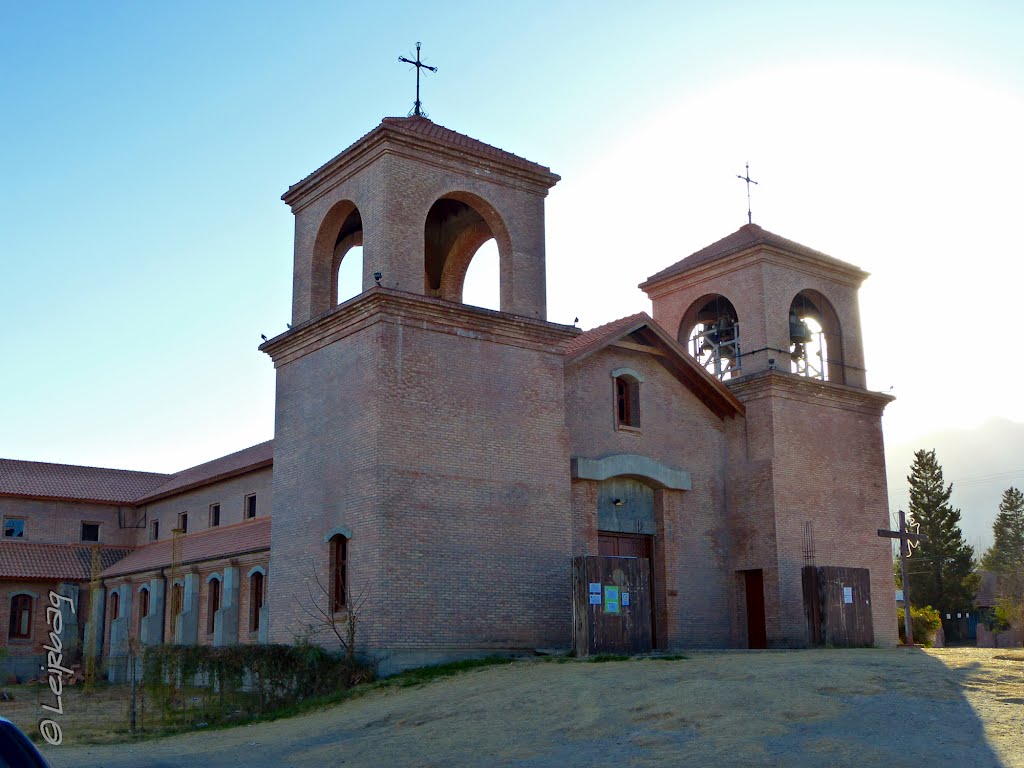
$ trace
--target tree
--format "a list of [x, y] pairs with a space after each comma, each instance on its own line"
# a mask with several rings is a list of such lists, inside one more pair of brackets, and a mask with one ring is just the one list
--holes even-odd
[[1024, 569], [1024, 494], [1014, 486], [1004, 491], [997, 516], [993, 524], [994, 543], [985, 554], [982, 560], [982, 568], [1002, 573], [1016, 572]]
[[970, 610], [973, 606], [978, 579], [973, 566], [974, 551], [964, 540], [959, 525], [961, 513], [949, 504], [952, 487], [944, 484], [943, 473], [934, 451], [918, 450], [915, 454], [908, 481], [910, 485], [910, 513], [920, 527], [920, 532], [930, 537], [914, 551], [911, 561], [911, 598], [916, 606], [932, 605], [942, 612]]

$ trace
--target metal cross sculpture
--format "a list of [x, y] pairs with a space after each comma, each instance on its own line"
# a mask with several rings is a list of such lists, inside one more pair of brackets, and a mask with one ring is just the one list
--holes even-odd
[[427, 65], [421, 61], [420, 57], [421, 41], [416, 42], [416, 60], [414, 61], [403, 56], [398, 57], [398, 61], [410, 64], [416, 67], [416, 97], [412, 114], [415, 116], [426, 117], [426, 114], [421, 110], [420, 92], [420, 71], [425, 68], [431, 72], [437, 73], [437, 68]]
[[[908, 523], [908, 518], [904, 510], [899, 510], [899, 531], [877, 529], [878, 537], [900, 539], [900, 555], [904, 604], [904, 624], [908, 647], [912, 647], [914, 643], [912, 630], [910, 603], [909, 578], [907, 564], [907, 560], [910, 556], [912, 547], [923, 541], [929, 541], [929, 536], [915, 532], [918, 527], [911, 516]], [[911, 532], [910, 527], [914, 527], [914, 532]]]
[[737, 175], [737, 178], [745, 181], [747, 186], [748, 208], [748, 224], [752, 222], [750, 188], [751, 183], [756, 185], [759, 183], [749, 178], [749, 163], [746, 163], [746, 171], [744, 176]]

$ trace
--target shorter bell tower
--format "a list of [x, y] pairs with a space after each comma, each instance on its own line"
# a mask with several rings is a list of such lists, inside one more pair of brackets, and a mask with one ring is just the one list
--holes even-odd
[[726, 492], [737, 607], [749, 601], [750, 583], [763, 584], [767, 645], [777, 647], [803, 646], [809, 642], [801, 572], [806, 565], [869, 568], [875, 644], [894, 645], [896, 628], [890, 549], [875, 533], [889, 522], [881, 415], [892, 396], [867, 391], [857, 292], [867, 274], [858, 268], [749, 223], [728, 236], [652, 276], [640, 286], [652, 300], [654, 318], [745, 404], [745, 433], [732, 441]]

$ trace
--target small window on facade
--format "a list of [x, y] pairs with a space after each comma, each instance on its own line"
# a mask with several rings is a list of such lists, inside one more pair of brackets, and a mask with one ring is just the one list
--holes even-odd
[[120, 596], [119, 591], [114, 590], [111, 594], [111, 598], [110, 602], [111, 606], [111, 620], [117, 620], [120, 616]]
[[247, 520], [255, 517], [257, 509], [256, 502], [256, 494], [252, 494], [245, 497], [245, 516]]
[[188, 512], [183, 512], [178, 514], [178, 530], [182, 533], [187, 533], [188, 521]]
[[330, 595], [332, 611], [337, 612], [343, 610], [346, 604], [347, 596], [347, 538], [339, 534], [333, 537], [330, 541], [331, 549], [330, 553], [331, 583]]
[[143, 619], [149, 615], [150, 611], [150, 591], [147, 587], [140, 591], [139, 598], [139, 629], [141, 633], [142, 623], [143, 625]]
[[210, 504], [209, 521], [209, 527], [216, 527], [220, 525], [220, 504]]
[[154, 520], [151, 525], [151, 540], [156, 541], [159, 537], [159, 520]]
[[640, 424], [639, 389], [639, 382], [629, 376], [619, 376], [614, 379], [615, 389], [616, 424], [620, 426], [639, 428]]
[[32, 610], [32, 596], [24, 594], [12, 596], [10, 613], [9, 634], [9, 639], [27, 639], [31, 637]]
[[82, 522], [81, 527], [81, 540], [87, 542], [98, 542], [99, 540], [100, 525], [97, 523]]
[[215, 625], [215, 616], [220, 607], [221, 591], [221, 583], [219, 579], [215, 578], [210, 581], [208, 585], [208, 605], [207, 628], [207, 633], [213, 633]]
[[24, 519], [18, 518], [4, 517], [3, 536], [6, 538], [24, 538], [25, 523]]
[[260, 626], [260, 612], [264, 604], [264, 574], [257, 572], [250, 577], [250, 604], [251, 608], [250, 627], [250, 631], [257, 632]]

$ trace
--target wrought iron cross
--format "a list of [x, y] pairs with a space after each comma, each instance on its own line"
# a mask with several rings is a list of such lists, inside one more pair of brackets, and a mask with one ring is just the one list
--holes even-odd
[[751, 178], [751, 165], [749, 162], [746, 166], [746, 174], [741, 176], [737, 173], [735, 178], [739, 178], [746, 182], [746, 223], [753, 224], [754, 220], [751, 214], [751, 184], [755, 184], [758, 182]]
[[410, 64], [416, 67], [416, 98], [414, 104], [413, 116], [426, 116], [421, 108], [420, 93], [420, 71], [424, 68], [436, 74], [438, 68], [427, 65], [421, 61], [420, 57], [421, 41], [416, 42], [416, 60], [414, 61], [401, 55], [398, 59], [401, 62]]
[[907, 561], [911, 553], [911, 546], [917, 543], [930, 540], [927, 535], [911, 531], [910, 527], [914, 527], [916, 532], [917, 526], [912, 517], [909, 522], [906, 514], [903, 510], [899, 510], [899, 529], [895, 531], [884, 529], [878, 529], [877, 533], [879, 537], [895, 539], [900, 539], [900, 554], [901, 570], [904, 598], [904, 624], [908, 647], [912, 647], [914, 643], [912, 629], [910, 603], [910, 588]]

